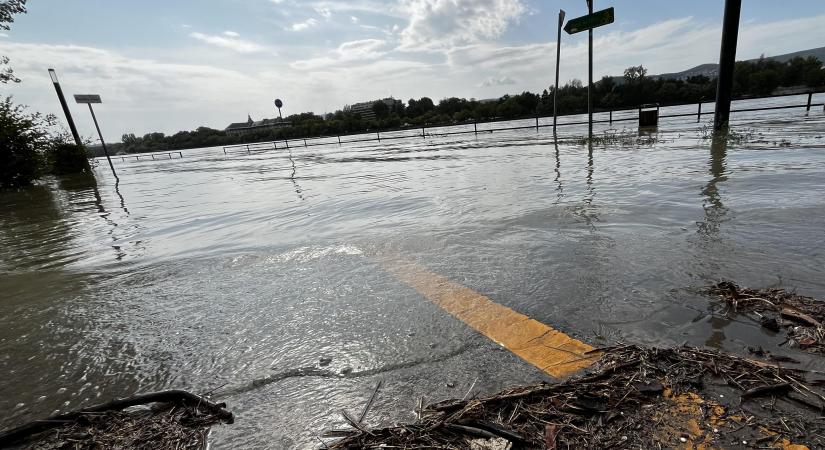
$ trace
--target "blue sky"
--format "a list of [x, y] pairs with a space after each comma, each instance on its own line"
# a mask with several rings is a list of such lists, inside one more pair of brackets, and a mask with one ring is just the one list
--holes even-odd
[[[538, 1], [531, 0], [144, 0], [139, 2], [103, 0], [31, 0], [28, 15], [19, 16], [11, 31], [0, 35], [0, 54], [9, 56], [23, 84], [0, 87], [21, 102], [43, 112], [60, 112], [45, 69], [54, 66], [67, 93], [100, 93], [105, 103], [98, 108], [106, 138], [118, 142], [122, 133], [172, 132], [204, 125], [221, 129], [233, 121], [274, 116], [273, 98], [283, 98], [286, 113], [308, 111], [331, 112], [348, 104], [391, 95], [404, 100], [425, 95], [437, 99], [449, 96], [488, 98], [529, 90], [537, 92], [551, 84], [554, 67], [555, 23], [559, 8], [566, 9], [569, 18], [586, 13], [585, 0]], [[626, 66], [643, 64], [653, 73], [678, 71], [717, 60], [723, 1], [596, 0], [596, 9], [614, 6], [617, 23], [596, 30], [595, 75], [620, 74]], [[791, 52], [825, 45], [825, 2], [818, 0], [744, 0], [738, 59]], [[561, 80], [586, 77], [586, 34], [562, 37]], [[72, 105], [82, 134], [91, 135], [92, 127], [82, 109]]]

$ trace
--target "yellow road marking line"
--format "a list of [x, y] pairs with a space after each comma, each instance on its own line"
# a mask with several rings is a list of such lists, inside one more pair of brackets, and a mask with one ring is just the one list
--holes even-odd
[[[385, 270], [401, 281], [410, 286], [432, 302], [490, 339], [506, 348], [524, 360], [554, 377], [561, 378], [571, 375], [593, 364], [600, 357], [598, 353], [587, 354], [593, 347], [502, 305], [496, 303], [487, 297], [416, 264], [393, 259], [381, 258], [380, 262]], [[712, 426], [724, 423], [721, 418], [725, 410], [716, 403], [710, 403], [710, 417], [706, 417], [701, 407], [706, 402], [698, 394], [690, 393], [675, 396], [668, 388], [663, 395], [673, 402], [673, 407], [661, 412], [667, 417], [671, 417], [672, 424], [659, 426], [660, 430], [669, 431], [660, 438], [666, 443], [675, 436], [689, 432], [690, 439], [677, 448], [700, 450], [712, 448], [713, 434], [698, 425], [707, 422]], [[785, 438], [779, 444], [784, 450], [809, 450], [806, 446], [793, 444]]]
[[382, 266], [391, 274], [401, 281], [413, 288], [433, 303], [495, 342], [506, 348], [524, 360], [554, 377], [561, 378], [571, 375], [589, 366], [598, 359], [599, 354], [586, 354], [592, 347], [529, 317], [497, 303], [483, 295], [449, 280], [421, 266], [396, 260], [381, 259]]

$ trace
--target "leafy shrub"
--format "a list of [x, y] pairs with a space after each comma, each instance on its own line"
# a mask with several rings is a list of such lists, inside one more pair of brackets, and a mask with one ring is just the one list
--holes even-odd
[[47, 147], [49, 139], [47, 129], [53, 123], [51, 117], [38, 114], [29, 114], [25, 112], [25, 107], [13, 104], [11, 98], [7, 97], [0, 104], [0, 188], [27, 186], [38, 177], [42, 163], [42, 155], [38, 150]]
[[85, 147], [74, 144], [60, 142], [50, 147], [46, 152], [46, 160], [50, 174], [58, 175], [71, 174], [85, 172], [89, 172], [91, 169], [87, 152]]

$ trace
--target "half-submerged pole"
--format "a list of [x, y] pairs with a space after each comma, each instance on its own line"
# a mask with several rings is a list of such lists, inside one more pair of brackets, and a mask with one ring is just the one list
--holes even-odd
[[557, 130], [557, 100], [559, 81], [559, 75], [561, 36], [562, 27], [565, 16], [565, 11], [560, 9], [558, 18], [557, 41], [557, 49], [555, 73], [555, 85], [553, 95], [553, 132], [555, 138]]
[[725, 5], [720, 53], [715, 112], [714, 119], [714, 130], [720, 130], [727, 127], [729, 122], [733, 81], [741, 8], [741, 0], [726, 0]]

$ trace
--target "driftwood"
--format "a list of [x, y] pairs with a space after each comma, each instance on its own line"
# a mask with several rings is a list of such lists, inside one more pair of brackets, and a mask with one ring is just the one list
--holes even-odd
[[207, 410], [223, 422], [230, 424], [234, 422], [234, 417], [232, 413], [225, 409], [226, 405], [222, 403], [214, 403], [198, 395], [182, 390], [169, 390], [143, 394], [133, 396], [50, 417], [43, 420], [37, 420], [0, 433], [0, 447], [6, 447], [39, 433], [71, 423], [89, 414], [97, 414], [110, 411], [120, 411], [129, 407], [154, 403], [180, 403]]

